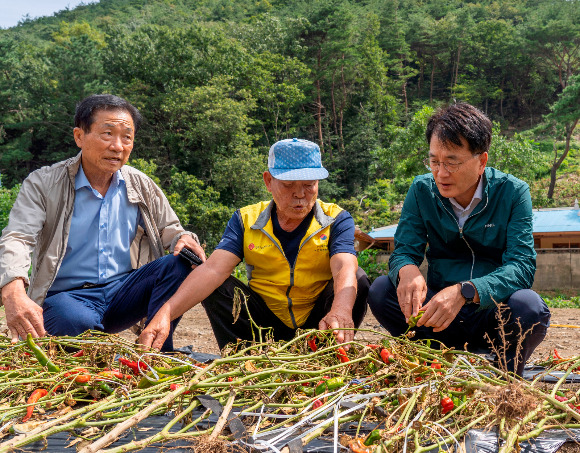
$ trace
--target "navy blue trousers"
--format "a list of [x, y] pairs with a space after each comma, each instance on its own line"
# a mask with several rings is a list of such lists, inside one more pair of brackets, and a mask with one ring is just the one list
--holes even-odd
[[[166, 301], [170, 298], [192, 269], [180, 258], [169, 254], [131, 272], [117, 280], [103, 286], [48, 293], [43, 306], [44, 326], [48, 334], [57, 336], [62, 335], [76, 336], [90, 329], [113, 333], [117, 333], [130, 327], [146, 316], [147, 324]], [[180, 319], [172, 321], [170, 334], [162, 347], [162, 351], [173, 351], [172, 335]]]
[[[503, 352], [503, 357], [499, 357], [499, 365], [507, 367], [507, 371], [515, 371], [518, 375], [522, 374], [525, 363], [544, 338], [549, 327], [550, 311], [541, 297], [532, 290], [518, 290], [506, 301], [502, 304], [507, 309], [500, 311], [504, 323], [505, 345], [503, 344], [498, 327], [497, 307], [481, 310], [478, 304], [467, 304], [463, 306], [455, 319], [445, 330], [435, 333], [432, 328], [423, 326], [414, 329], [416, 333], [414, 339], [434, 339], [450, 347], [463, 350], [466, 343], [469, 351], [490, 350], [491, 346], [484, 336], [486, 332], [496, 348]], [[374, 281], [369, 291], [368, 302], [370, 309], [381, 325], [387, 329], [392, 336], [400, 336], [406, 331], [408, 326], [400, 308], [395, 288], [388, 276], [381, 276]], [[516, 359], [517, 344], [520, 333], [530, 330], [522, 342], [519, 355]], [[425, 304], [435, 295], [434, 291], [428, 289]]]

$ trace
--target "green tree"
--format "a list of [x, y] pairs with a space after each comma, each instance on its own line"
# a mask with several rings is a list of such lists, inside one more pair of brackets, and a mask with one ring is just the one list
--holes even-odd
[[[169, 182], [161, 185], [167, 187], [163, 190], [171, 206], [185, 228], [195, 232], [203, 243], [207, 244], [209, 251], [213, 249], [218, 243], [226, 223], [234, 210], [222, 204], [219, 199], [220, 194], [214, 189], [205, 185], [202, 181], [191, 175], [173, 168], [170, 174]], [[158, 168], [154, 162], [141, 159], [132, 159], [129, 164], [146, 174], [159, 184], [160, 180], [157, 174]]]
[[538, 173], [544, 168], [545, 163], [542, 155], [539, 151], [537, 143], [525, 137], [521, 134], [515, 133], [513, 137], [509, 138], [502, 134], [498, 123], [494, 123], [492, 142], [489, 153], [488, 165], [515, 176], [528, 182], [533, 181]]
[[558, 100], [551, 108], [551, 113], [547, 115], [547, 119], [560, 131], [564, 138], [565, 146], [561, 155], [558, 155], [558, 151], [555, 140], [554, 144], [554, 158], [550, 172], [550, 183], [547, 195], [548, 199], [552, 199], [555, 187], [557, 175], [557, 171], [569, 153], [571, 141], [576, 127], [580, 119], [580, 74], [569, 77], [568, 84], [559, 96]]
[[20, 189], [20, 184], [18, 184], [13, 187], [9, 189], [4, 187], [0, 187], [0, 232], [7, 226], [10, 210], [11, 210]]
[[379, 176], [383, 175], [389, 178], [397, 176], [410, 177], [427, 172], [422, 161], [428, 154], [428, 146], [425, 139], [425, 131], [428, 120], [435, 110], [430, 106], [422, 106], [413, 116], [409, 123], [404, 127], [394, 126], [391, 131], [392, 139], [390, 144], [387, 148], [378, 150], [374, 153], [373, 166], [372, 168], [375, 174]]

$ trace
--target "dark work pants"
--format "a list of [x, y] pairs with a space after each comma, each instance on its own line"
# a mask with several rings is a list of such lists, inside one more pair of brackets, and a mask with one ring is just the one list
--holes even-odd
[[[131, 272], [119, 279], [100, 287], [76, 289], [54, 293], [49, 292], [43, 306], [43, 312], [45, 329], [49, 335], [78, 335], [90, 329], [113, 333], [117, 333], [130, 327], [146, 316], [147, 324], [166, 301], [170, 298], [192, 269], [180, 258], [169, 254]], [[172, 335], [180, 319], [180, 317], [172, 322], [169, 336], [162, 347], [162, 351], [173, 351]]]
[[[206, 299], [202, 302], [209, 319], [220, 350], [229, 343], [235, 342], [239, 339], [252, 341], [252, 335], [251, 326], [246, 309], [242, 307], [238, 320], [234, 325], [232, 312], [234, 292], [235, 287], [241, 288], [247, 297], [248, 308], [252, 318], [257, 325], [263, 328], [273, 328], [274, 340], [289, 340], [295, 336], [296, 330], [285, 325], [268, 307], [260, 295], [236, 278], [231, 276]], [[300, 328], [305, 329], [311, 329], [318, 328], [319, 321], [330, 311], [334, 298], [333, 280], [331, 280], [316, 300], [314, 307], [306, 321]], [[366, 313], [367, 305], [367, 298], [370, 282], [366, 274], [362, 269], [358, 267], [357, 274], [357, 294], [353, 311], [353, 320], [356, 327], [360, 326]]]
[[[505, 360], [508, 371], [514, 371], [517, 343], [520, 333], [532, 329], [523, 340], [515, 371], [518, 375], [522, 374], [526, 362], [545, 336], [549, 327], [550, 313], [548, 307], [540, 296], [532, 290], [518, 290], [502, 305], [508, 308], [502, 312], [506, 343]], [[469, 351], [489, 349], [491, 345], [483, 337], [487, 333], [496, 348], [502, 348], [498, 327], [497, 307], [479, 310], [479, 304], [466, 304], [461, 309], [455, 319], [445, 330], [435, 333], [432, 328], [423, 326], [414, 329], [416, 333], [414, 339], [433, 339], [441, 342], [447, 346], [463, 350], [466, 342]], [[399, 305], [395, 287], [387, 276], [381, 276], [374, 281], [370, 289], [368, 302], [372, 312], [379, 322], [395, 337], [404, 334], [408, 327]], [[429, 289], [426, 298], [425, 304], [434, 296], [435, 292]], [[521, 327], [517, 324], [518, 319]], [[500, 357], [500, 367], [502, 362]]]

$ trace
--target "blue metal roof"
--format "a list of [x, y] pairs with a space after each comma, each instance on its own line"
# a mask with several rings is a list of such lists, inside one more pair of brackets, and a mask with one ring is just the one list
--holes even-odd
[[[562, 232], [580, 232], [580, 210], [571, 208], [569, 209], [559, 209], [537, 210], [533, 210], [533, 233], [539, 233]], [[374, 229], [367, 234], [373, 238], [393, 238], [398, 225], [393, 225]]]
[[373, 238], [393, 238], [397, 227], [397, 225], [392, 225], [390, 226], [383, 227], [377, 228], [373, 228], [373, 230], [367, 234]]
[[580, 232], [580, 210], [574, 209], [552, 209], [548, 210], [533, 210], [533, 232], [536, 233], [563, 232]]

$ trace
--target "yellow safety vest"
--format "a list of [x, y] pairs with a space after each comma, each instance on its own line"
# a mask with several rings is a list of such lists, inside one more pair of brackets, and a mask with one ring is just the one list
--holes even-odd
[[314, 215], [307, 231], [301, 242], [294, 267], [288, 262], [278, 239], [274, 236], [271, 213], [274, 202], [262, 202], [240, 209], [244, 230], [244, 254], [250, 287], [260, 295], [272, 312], [290, 328], [296, 328], [304, 324], [314, 306], [315, 301], [332, 277], [328, 245], [330, 237], [330, 228], [337, 216], [342, 210], [339, 206], [317, 200], [314, 207]]

